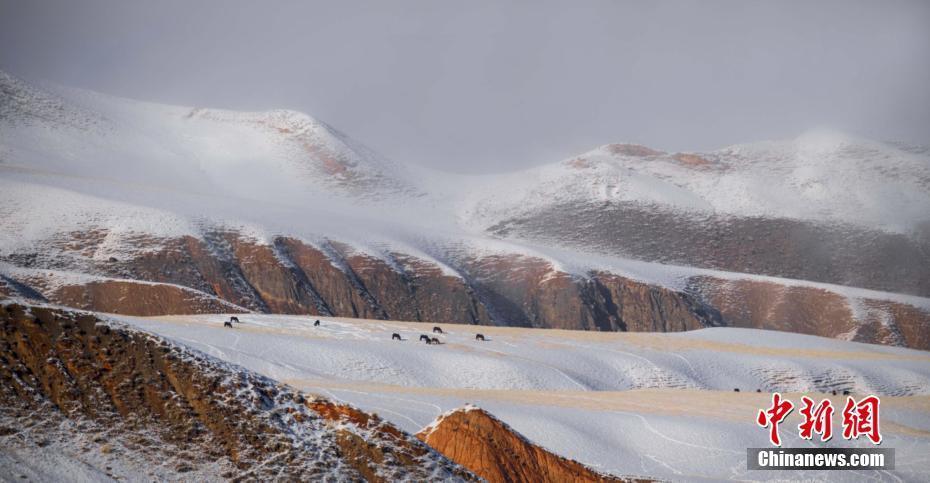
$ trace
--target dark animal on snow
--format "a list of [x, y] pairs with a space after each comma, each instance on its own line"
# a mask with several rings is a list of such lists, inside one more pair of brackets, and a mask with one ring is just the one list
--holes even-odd
[[761, 389], [757, 389], [756, 393], [757, 391], [757, 393], [761, 393]]
[[238, 318], [234, 316], [232, 317], [230, 317], [230, 321], [228, 322], [232, 323], [233, 322], [238, 323], [240, 322]]
[[226, 327], [233, 328], [233, 325], [231, 321], [225, 321], [224, 323], [224, 327]]
[[483, 334], [478, 333], [480, 334], [476, 334], [475, 339], [476, 340], [484, 341], [486, 340]]
[[314, 326], [320, 326], [320, 320], [316, 320], [314, 323]]
[[836, 390], [832, 390], [832, 395], [835, 395], [833, 396], [837, 395], [837, 391]]
[[433, 333], [437, 333], [442, 334], [443, 332], [443, 330], [438, 326], [434, 326], [432, 330]]
[[401, 335], [397, 333], [393, 333], [392, 336], [392, 340], [402, 340]]
[[740, 392], [740, 389], [738, 388], [734, 388], [734, 392]]
[[848, 390], [843, 390], [843, 395], [850, 395], [850, 391]]
[[435, 338], [431, 338], [431, 344], [440, 344], [440, 342], [437, 338], [433, 337]]
[[428, 344], [430, 340], [429, 336], [425, 335], [426, 334], [421, 334], [419, 338], [420, 341], [426, 341]]

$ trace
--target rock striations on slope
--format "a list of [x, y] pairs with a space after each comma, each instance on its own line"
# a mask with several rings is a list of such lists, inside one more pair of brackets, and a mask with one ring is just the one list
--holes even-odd
[[615, 331], [676, 331], [715, 326], [755, 327], [930, 350], [930, 153], [924, 149], [858, 139], [835, 133], [810, 133], [793, 140], [735, 146], [708, 153], [667, 153], [638, 145], [610, 144], [568, 160], [513, 173], [473, 176], [440, 173], [390, 161], [320, 121], [293, 111], [241, 112], [148, 103], [56, 86], [33, 86], [0, 71], [0, 295], [92, 310], [137, 315], [249, 311], [492, 325]]
[[[339, 479], [377, 481], [418, 480], [475, 480], [473, 475], [385, 421], [348, 406], [305, 395], [276, 382], [144, 333], [88, 314], [6, 303], [0, 309], [0, 439], [0, 468], [40, 480], [58, 479], [67, 468], [76, 467], [94, 479], [245, 480], [250, 481]], [[53, 454], [57, 464], [42, 465]]]
[[602, 474], [575, 461], [554, 454], [534, 444], [504, 423], [480, 408], [469, 405], [442, 415], [429, 426], [415, 436], [452, 460], [470, 469], [477, 475], [490, 483], [507, 482], [527, 482], [554, 483], [571, 481], [576, 482], [614, 482], [627, 481], [644, 482], [653, 480], [635, 477], [623, 478]]

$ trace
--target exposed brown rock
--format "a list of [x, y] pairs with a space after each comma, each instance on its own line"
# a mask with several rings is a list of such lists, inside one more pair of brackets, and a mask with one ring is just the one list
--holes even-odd
[[253, 287], [247, 281], [241, 271], [224, 236], [220, 234], [212, 234], [202, 239], [186, 236], [178, 239], [152, 240], [153, 244], [162, 248], [155, 250], [141, 250], [134, 254], [133, 258], [100, 268], [111, 275], [157, 282], [178, 284], [190, 287], [253, 310], [267, 310], [267, 307]]
[[589, 160], [580, 156], [579, 158], [575, 158], [566, 162], [567, 165], [575, 169], [586, 169], [592, 166]]
[[322, 250], [292, 238], [283, 237], [276, 240], [276, 244], [303, 273], [315, 291], [324, 301], [328, 312], [335, 315], [364, 318], [384, 318], [385, 314], [378, 306], [376, 301], [371, 297], [363, 296], [366, 292], [351, 280], [350, 275], [336, 266], [331, 258], [325, 254]]
[[634, 144], [610, 144], [606, 146], [610, 153], [617, 155], [646, 157], [644, 156], [657, 156], [665, 153], [645, 146]]
[[[905, 346], [930, 351], [930, 314], [913, 306], [900, 303], [867, 299], [859, 301], [851, 301], [845, 296], [819, 288], [802, 286], [787, 286], [772, 282], [749, 280], [725, 280], [712, 277], [696, 277], [691, 280], [692, 287], [702, 295], [708, 304], [718, 309], [729, 326], [777, 330], [866, 342]], [[859, 311], [866, 314], [854, 314], [851, 303], [860, 303]]]
[[223, 236], [231, 248], [232, 254], [245, 279], [256, 292], [270, 312], [292, 314], [320, 314], [323, 305], [321, 299], [305, 281], [296, 268], [287, 267], [284, 262], [274, 251], [274, 246], [247, 241], [233, 233], [228, 233]]
[[603, 272], [590, 273], [588, 278], [576, 277], [554, 269], [546, 260], [522, 256], [491, 256], [473, 260], [469, 271], [478, 291], [493, 309], [497, 321], [501, 325], [593, 330], [672, 331], [693, 329], [722, 324], [719, 315], [688, 295]]
[[839, 223], [833, 224], [786, 218], [754, 217], [738, 217], [721, 214], [695, 214], [645, 205], [611, 200], [607, 203], [555, 203], [532, 213], [501, 221], [487, 229], [495, 235], [533, 241], [542, 244], [574, 247], [622, 257], [647, 261], [842, 285], [930, 297], [930, 229], [907, 234], [890, 232]]
[[854, 340], [869, 342], [883, 341], [885, 343], [921, 349], [930, 350], [930, 316], [927, 312], [910, 305], [888, 301], [867, 299], [862, 302], [868, 314], [865, 324], [859, 330]]
[[491, 483], [506, 482], [553, 482], [650, 481], [645, 479], [621, 478], [599, 473], [575, 461], [559, 456], [533, 444], [510, 427], [481, 409], [473, 407], [466, 407], [443, 416], [415, 436], [455, 462], [467, 468], [480, 477]]
[[711, 162], [705, 158], [699, 155], [691, 153], [677, 153], [671, 156], [673, 159], [687, 166], [696, 167], [702, 167], [707, 166], [711, 164]]
[[[331, 257], [338, 257], [338, 262], [345, 268], [337, 273], [328, 269], [330, 274], [342, 278], [346, 282], [337, 282], [338, 290], [331, 306], [365, 307], [367, 312], [376, 318], [402, 320], [456, 323], [491, 323], [485, 308], [467, 284], [459, 277], [447, 275], [435, 264], [412, 256], [394, 253], [387, 254], [388, 261], [353, 251], [349, 246], [338, 243], [331, 243]], [[309, 254], [310, 262], [305, 264], [316, 268], [321, 264], [312, 262], [320, 257], [312, 253], [316, 250], [292, 240], [288, 244], [292, 251]], [[353, 288], [355, 293], [347, 299], [347, 288]], [[308, 278], [315, 279], [319, 276], [307, 271]], [[321, 281], [314, 286], [330, 285]]]
[[[197, 239], [190, 237], [166, 240], [141, 237], [137, 240], [145, 249], [117, 260], [99, 261], [94, 248], [106, 237], [100, 233], [83, 235], [71, 243], [66, 261], [44, 260], [13, 254], [6, 261], [32, 268], [0, 278], [0, 295], [53, 302], [83, 309], [139, 315], [234, 312], [246, 309], [262, 312], [357, 317], [364, 318], [609, 331], [678, 331], [725, 325], [779, 330], [930, 350], [930, 313], [906, 304], [874, 300], [851, 301], [841, 294], [823, 289], [752, 280], [728, 281], [712, 277], [692, 277], [688, 290], [676, 291], [598, 270], [578, 277], [559, 271], [542, 258], [514, 254], [486, 256], [455, 260], [452, 274], [432, 261], [395, 251], [373, 256], [333, 240], [314, 245], [294, 238], [278, 237], [267, 245], [230, 232], [216, 232]], [[65, 264], [121, 279], [66, 285], [44, 281], [42, 267]], [[160, 282], [156, 284], [137, 283], [133, 280]]]
[[597, 272], [593, 278], [596, 289], [602, 299], [601, 304], [619, 323], [619, 330], [638, 332], [672, 332], [699, 329], [705, 327], [723, 325], [723, 321], [720, 315], [714, 308], [706, 306], [690, 295], [665, 288], [635, 281], [604, 272]]
[[132, 315], [209, 313], [243, 312], [243, 310], [217, 299], [187, 288], [164, 284], [140, 283], [129, 281], [105, 280], [76, 285], [66, 285], [49, 294], [48, 299], [57, 303], [81, 309]]
[[404, 273], [396, 270], [383, 260], [365, 254], [353, 253], [343, 245], [339, 245], [345, 262], [353, 275], [368, 294], [372, 296], [388, 318], [400, 320], [421, 320], [410, 282]]
[[[82, 431], [105, 431], [108, 444], [100, 450], [117, 458], [159, 462], [150, 466], [191, 471], [217, 461], [227, 461], [232, 472], [222, 477], [250, 480], [313, 480], [335, 475], [348, 480], [391, 481], [399, 479], [424, 480], [439, 477], [470, 481], [474, 477], [390, 424], [356, 409], [307, 396], [273, 381], [173, 345], [157, 337], [117, 325], [102, 322], [93, 315], [10, 305], [0, 307], [0, 413], [4, 427], [41, 426], [67, 420], [77, 421]], [[57, 432], [55, 437], [76, 438], [80, 435]], [[221, 475], [200, 475], [213, 480]]]
[[832, 337], [852, 331], [856, 324], [845, 297], [825, 290], [807, 287], [793, 287], [764, 281], [742, 280], [723, 280], [710, 277], [700, 277], [692, 280], [692, 284], [696, 287], [709, 303], [719, 310], [729, 325], [740, 327], [779, 330]]
[[472, 289], [463, 278], [446, 274], [436, 265], [414, 257], [394, 253], [393, 257], [403, 268], [412, 289], [412, 293], [418, 310], [419, 320], [423, 321], [453, 323], [466, 323], [490, 325], [492, 321], [484, 304], [480, 302]]

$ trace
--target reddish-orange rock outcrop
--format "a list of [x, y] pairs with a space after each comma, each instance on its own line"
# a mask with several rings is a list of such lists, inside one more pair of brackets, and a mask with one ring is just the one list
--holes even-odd
[[616, 477], [599, 473], [575, 461], [557, 455], [534, 444], [501, 421], [479, 408], [470, 405], [442, 416], [415, 436], [450, 459], [463, 466], [490, 483], [519, 482], [559, 483], [564, 482], [641, 481], [651, 481], [646, 479]]

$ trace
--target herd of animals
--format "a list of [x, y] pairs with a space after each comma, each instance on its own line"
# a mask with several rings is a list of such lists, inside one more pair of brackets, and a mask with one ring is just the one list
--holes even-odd
[[[437, 338], [425, 334], [421, 334], [418, 340], [424, 342], [429, 345], [438, 345], [442, 342]], [[239, 319], [233, 315], [229, 320], [224, 322], [224, 327], [233, 328], [235, 323], [240, 323]], [[435, 334], [445, 334], [440, 326], [434, 326], [431, 331]], [[485, 341], [487, 340], [484, 335], [480, 333], [475, 333], [475, 341]], [[392, 333], [391, 338], [392, 340], [405, 341], [399, 333]], [[313, 326], [317, 327], [321, 325], [321, 321], [318, 319], [314, 321]], [[850, 395], [850, 390], [843, 390], [842, 395]], [[836, 396], [838, 393], [836, 389], [832, 390], [832, 395]], [[734, 388], [733, 392], [740, 392], [740, 388]], [[761, 389], [756, 389], [757, 393], [762, 392]]]
[[[438, 338], [429, 336], [425, 334], [421, 334], [419, 340], [424, 342], [429, 345], [437, 345], [442, 343]], [[234, 323], [240, 323], [238, 317], [232, 316], [229, 320], [224, 322], [224, 327], [229, 328], [234, 328]], [[434, 326], [431, 331], [436, 334], [445, 334], [440, 326]], [[480, 341], [485, 341], [487, 340], [483, 334], [477, 333], [475, 336], [475, 340]], [[392, 340], [404, 341], [400, 334], [396, 333], [392, 333]], [[314, 321], [313, 326], [317, 327], [321, 325], [321, 321], [318, 319]]]

